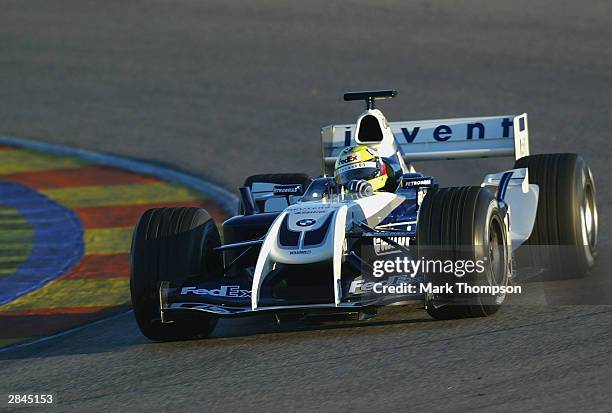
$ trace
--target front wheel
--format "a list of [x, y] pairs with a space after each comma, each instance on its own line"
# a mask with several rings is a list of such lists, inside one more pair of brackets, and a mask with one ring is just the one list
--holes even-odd
[[[420, 208], [417, 226], [417, 237], [419, 258], [429, 261], [434, 270], [425, 272], [425, 283], [437, 288], [448, 286], [452, 287], [452, 291], [434, 292], [426, 296], [426, 311], [435, 319], [454, 319], [458, 318], [488, 316], [496, 312], [505, 299], [504, 289], [508, 283], [511, 269], [505, 215], [494, 196], [488, 189], [480, 187], [459, 187], [457, 188], [444, 188], [428, 192]], [[473, 293], [460, 290], [459, 283], [472, 287], [484, 287], [491, 288], [490, 292], [479, 292]], [[504, 287], [494, 291], [492, 287]], [[471, 271], [467, 271], [466, 265], [470, 266]]]
[[216, 317], [199, 315], [162, 323], [160, 304], [160, 284], [165, 281], [181, 284], [187, 277], [212, 278], [221, 276], [222, 268], [221, 254], [213, 249], [220, 244], [220, 236], [213, 220], [205, 210], [200, 208], [157, 208], [146, 211], [140, 219], [135, 229], [132, 242], [130, 286], [132, 305], [137, 323], [144, 336], [155, 341], [163, 341], [180, 340], [206, 337], [211, 334], [217, 323]]

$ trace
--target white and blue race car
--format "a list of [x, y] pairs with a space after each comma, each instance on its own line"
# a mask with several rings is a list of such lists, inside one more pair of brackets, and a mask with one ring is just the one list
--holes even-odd
[[[222, 223], [223, 245], [218, 227], [202, 208], [159, 208], [144, 212], [133, 235], [131, 263], [131, 296], [136, 319], [143, 334], [153, 340], [172, 340], [205, 337], [211, 333], [220, 317], [236, 317], [260, 313], [309, 315], [336, 314], [369, 318], [379, 306], [421, 303], [432, 317], [442, 319], [492, 315], [504, 302], [508, 289], [521, 272], [581, 277], [594, 263], [597, 240], [597, 207], [593, 177], [585, 161], [578, 154], [529, 154], [527, 114], [487, 117], [401, 122], [388, 122], [382, 112], [374, 107], [376, 100], [395, 97], [396, 91], [348, 92], [344, 100], [366, 100], [367, 108], [353, 124], [327, 126], [322, 129], [322, 176], [313, 179], [303, 174], [271, 174], [250, 176], [240, 189], [241, 199], [240, 213]], [[333, 167], [340, 151], [351, 145], [364, 145], [377, 150], [395, 179], [394, 191], [349, 191], [333, 178]], [[509, 156], [515, 157], [514, 169], [487, 175], [477, 186], [440, 188], [435, 178], [416, 172], [411, 163], [416, 161]], [[399, 265], [421, 261], [451, 263], [451, 273], [434, 265], [432, 271], [418, 265]], [[478, 263], [467, 273], [457, 263]], [[448, 285], [463, 284], [465, 292]]]

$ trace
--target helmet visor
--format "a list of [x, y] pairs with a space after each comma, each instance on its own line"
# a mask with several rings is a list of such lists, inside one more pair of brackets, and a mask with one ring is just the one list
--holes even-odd
[[378, 176], [381, 172], [378, 162], [372, 161], [360, 162], [341, 167], [336, 170], [335, 177], [338, 184], [343, 185], [347, 185], [352, 180], [369, 180]]

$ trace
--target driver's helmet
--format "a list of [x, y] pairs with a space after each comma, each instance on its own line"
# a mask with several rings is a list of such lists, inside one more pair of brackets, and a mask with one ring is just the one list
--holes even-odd
[[370, 183], [372, 190], [377, 191], [385, 187], [388, 178], [386, 172], [386, 167], [382, 159], [374, 149], [361, 145], [363, 146], [353, 146], [347, 147], [341, 151], [336, 161], [334, 171], [334, 176], [338, 184], [345, 186], [351, 181], [356, 180], [364, 180]]

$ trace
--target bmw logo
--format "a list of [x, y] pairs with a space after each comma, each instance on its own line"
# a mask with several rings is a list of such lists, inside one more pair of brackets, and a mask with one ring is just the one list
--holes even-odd
[[305, 227], [310, 226], [316, 223], [316, 220], [314, 219], [303, 219], [301, 220], [296, 222], [296, 225], [301, 227]]

